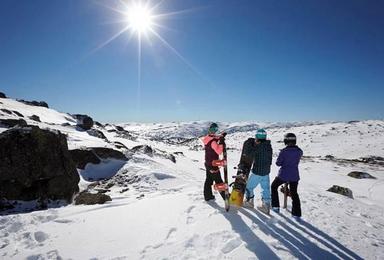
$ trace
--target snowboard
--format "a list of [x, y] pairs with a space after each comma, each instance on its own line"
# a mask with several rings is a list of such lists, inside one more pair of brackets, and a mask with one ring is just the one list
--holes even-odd
[[242, 151], [239, 163], [237, 169], [237, 175], [233, 176], [236, 180], [231, 184], [232, 188], [232, 191], [229, 199], [229, 203], [240, 208], [243, 204], [244, 197], [247, 179], [251, 169], [253, 161], [254, 153], [255, 142], [255, 138], [248, 138], [243, 144]]

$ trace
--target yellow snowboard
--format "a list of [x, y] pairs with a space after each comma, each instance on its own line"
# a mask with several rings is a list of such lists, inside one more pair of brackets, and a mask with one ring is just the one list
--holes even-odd
[[230, 205], [233, 205], [238, 207], [242, 207], [243, 204], [244, 194], [240, 191], [236, 189], [233, 189], [230, 196], [229, 201]]

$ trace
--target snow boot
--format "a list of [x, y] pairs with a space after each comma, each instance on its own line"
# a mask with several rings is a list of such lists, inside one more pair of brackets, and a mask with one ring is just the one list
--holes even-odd
[[253, 197], [251, 198], [247, 198], [245, 202], [244, 200], [243, 206], [247, 208], [254, 208], [254, 199]]
[[270, 205], [265, 203], [262, 203], [262, 205], [257, 207], [258, 210], [268, 215], [270, 214]]
[[280, 213], [280, 208], [278, 207], [272, 207], [272, 210], [276, 213]]

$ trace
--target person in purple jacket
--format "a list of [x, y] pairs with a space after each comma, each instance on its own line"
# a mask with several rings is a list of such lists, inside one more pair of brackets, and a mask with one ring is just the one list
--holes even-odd
[[278, 175], [274, 180], [271, 185], [271, 191], [272, 211], [279, 212], [280, 205], [279, 207], [278, 187], [284, 183], [288, 183], [292, 200], [292, 216], [296, 218], [296, 219], [300, 219], [301, 215], [301, 210], [300, 199], [297, 190], [299, 179], [300, 179], [298, 166], [301, 158], [304, 152], [296, 145], [296, 135], [292, 133], [287, 133], [284, 137], [285, 148], [281, 150], [276, 162], [276, 165], [281, 167], [279, 171]]

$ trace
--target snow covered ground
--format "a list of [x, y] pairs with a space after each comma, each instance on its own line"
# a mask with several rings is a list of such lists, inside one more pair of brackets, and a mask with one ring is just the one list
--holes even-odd
[[[384, 157], [384, 121], [374, 120], [354, 122], [270, 123], [221, 123], [221, 129], [229, 131], [227, 138], [230, 175], [236, 174], [234, 169], [239, 159], [242, 142], [253, 135], [258, 126], [265, 127], [272, 142], [275, 156], [283, 146], [281, 142], [283, 134], [288, 131], [296, 133], [305, 156], [300, 167], [301, 173], [299, 192], [302, 204], [303, 218], [301, 223], [292, 220], [287, 210], [269, 217], [253, 209], [223, 210], [223, 202], [216, 193], [217, 201], [208, 203], [203, 200], [202, 189], [205, 176], [202, 146], [196, 138], [204, 133], [208, 122], [149, 124], [119, 124], [135, 136], [136, 140], [127, 139], [109, 130], [116, 128], [112, 125], [97, 129], [103, 132], [109, 141], [91, 136], [87, 132], [79, 131], [70, 115], [45, 108], [34, 107], [9, 99], [0, 99], [0, 114], [0, 118], [20, 118], [15, 114], [8, 114], [1, 109], [14, 110], [24, 115], [26, 122], [45, 128], [56, 129], [67, 134], [70, 149], [82, 147], [114, 147], [112, 142], [119, 141], [129, 148], [144, 144], [176, 156], [176, 163], [161, 156], [135, 153], [109, 181], [114, 183], [107, 194], [114, 200], [103, 205], [89, 206], [77, 206], [73, 205], [28, 213], [0, 214], [0, 259], [7, 259], [298, 259], [384, 259], [384, 167], [379, 164], [370, 164], [342, 159], [358, 159], [362, 157], [377, 156]], [[112, 169], [118, 169], [114, 160], [101, 166], [89, 165], [80, 173], [84, 176], [110, 177]], [[333, 185], [348, 187], [353, 191], [354, 199], [325, 191]], [[363, 171], [373, 175], [377, 179], [355, 179], [346, 175], [352, 171]], [[41, 123], [26, 118], [34, 114], [40, 117]], [[275, 177], [278, 169], [272, 166], [271, 180]], [[80, 187], [84, 188], [91, 183], [82, 179]], [[328, 160], [325, 155], [331, 155], [338, 160]], [[0, 126], [0, 132], [7, 130]]]

